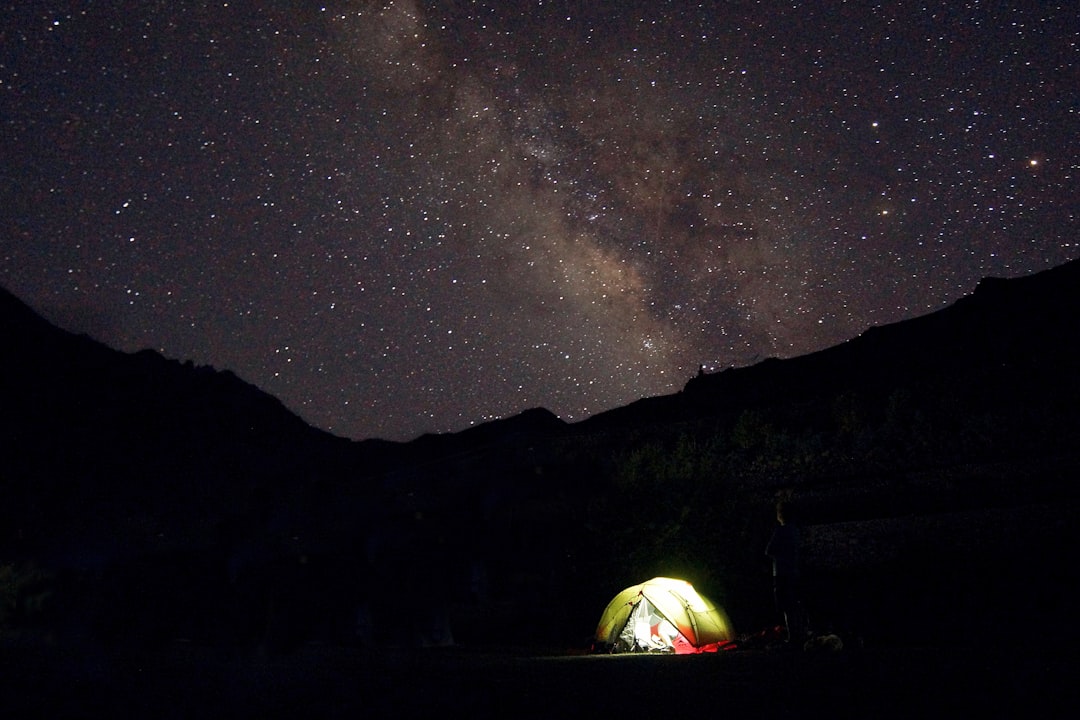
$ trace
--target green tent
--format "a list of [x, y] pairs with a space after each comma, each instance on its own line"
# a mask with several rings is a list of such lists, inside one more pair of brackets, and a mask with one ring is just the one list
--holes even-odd
[[682, 654], [714, 651], [734, 640], [734, 635], [729, 620], [723, 611], [701, 595], [687, 582], [671, 578], [657, 577], [640, 584], [626, 588], [614, 597], [603, 612], [595, 634], [596, 646], [615, 652], [671, 652]]

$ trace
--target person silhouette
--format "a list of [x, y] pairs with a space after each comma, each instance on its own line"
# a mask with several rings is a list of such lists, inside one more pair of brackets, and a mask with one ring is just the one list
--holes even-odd
[[801, 540], [800, 531], [793, 521], [793, 509], [790, 503], [782, 500], [776, 504], [776, 526], [766, 548], [765, 553], [772, 561], [775, 607], [782, 621], [784, 641], [789, 642], [793, 639], [801, 641], [806, 631], [800, 593], [800, 548]]

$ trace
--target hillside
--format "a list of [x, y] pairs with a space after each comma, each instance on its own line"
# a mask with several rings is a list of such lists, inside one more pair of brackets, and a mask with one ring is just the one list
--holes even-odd
[[0, 510], [0, 552], [17, 555], [116, 553], [121, 542], [127, 554], [161, 547], [205, 543], [228, 514], [243, 511], [254, 496], [286, 496], [341, 466], [350, 444], [308, 426], [275, 399], [227, 371], [169, 360], [150, 350], [130, 354], [117, 352], [85, 336], [70, 334], [51, 325], [5, 291], [0, 291], [0, 334], [6, 349], [0, 356], [0, 393], [5, 400], [0, 421], [0, 468], [7, 494]]

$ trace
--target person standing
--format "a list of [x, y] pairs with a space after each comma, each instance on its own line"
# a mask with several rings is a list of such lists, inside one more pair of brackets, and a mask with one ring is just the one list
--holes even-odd
[[799, 556], [801, 539], [799, 530], [793, 521], [792, 507], [789, 502], [779, 501], [776, 507], [776, 516], [777, 524], [764, 553], [772, 559], [775, 605], [783, 623], [784, 640], [789, 643], [793, 638], [801, 641], [806, 631], [800, 594], [800, 563]]

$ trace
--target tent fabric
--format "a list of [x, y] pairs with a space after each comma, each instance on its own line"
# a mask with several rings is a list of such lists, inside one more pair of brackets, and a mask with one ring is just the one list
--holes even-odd
[[701, 595], [688, 582], [670, 578], [658, 577], [622, 590], [607, 605], [598, 624], [595, 637], [598, 644], [615, 652], [671, 652], [682, 654], [714, 651], [734, 638], [730, 623], [723, 611]]

